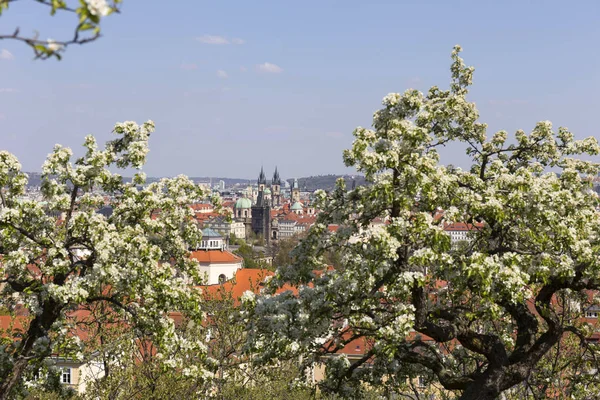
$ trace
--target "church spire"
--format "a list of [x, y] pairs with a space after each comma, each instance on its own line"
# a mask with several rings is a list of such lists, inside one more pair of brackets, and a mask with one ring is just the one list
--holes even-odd
[[263, 168], [261, 165], [261, 171], [258, 180], [258, 185], [266, 185], [266, 179]]
[[276, 166], [275, 171], [273, 177], [272, 184], [275, 185], [281, 185], [281, 182], [280, 177]]

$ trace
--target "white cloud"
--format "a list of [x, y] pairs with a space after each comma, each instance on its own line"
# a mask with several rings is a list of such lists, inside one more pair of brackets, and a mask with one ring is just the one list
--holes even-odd
[[241, 72], [246, 72], [247, 70], [248, 69], [244, 66], [241, 66], [240, 69]]
[[14, 55], [12, 53], [5, 49], [1, 49], [0, 52], [0, 59], [9, 60], [10, 60], [14, 59]]
[[228, 78], [228, 75], [226, 71], [222, 70], [218, 70], [217, 72], [217, 76], [224, 79]]
[[228, 41], [225, 37], [214, 35], [204, 35], [200, 37], [195, 38], [202, 43], [206, 44], [221, 45], [230, 44], [229, 39]]
[[215, 45], [227, 45], [232, 44], [237, 45], [241, 45], [245, 43], [245, 40], [238, 38], [232, 38], [231, 40], [225, 37], [217, 35], [204, 35], [196, 38], [200, 43]]
[[267, 62], [264, 63], [259, 65], [257, 65], [258, 70], [262, 72], [269, 73], [279, 73], [283, 72], [283, 69], [279, 66], [278, 65]]
[[17, 93], [18, 91], [17, 89], [13, 88], [0, 88], [0, 93]]
[[198, 68], [197, 64], [193, 63], [184, 63], [180, 65], [180, 68], [183, 70], [195, 70]]
[[5, 114], [0, 113], [0, 120], [2, 120], [6, 118]]

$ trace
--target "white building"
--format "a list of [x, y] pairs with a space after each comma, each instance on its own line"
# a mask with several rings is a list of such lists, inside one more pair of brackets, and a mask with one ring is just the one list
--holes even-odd
[[444, 226], [444, 230], [450, 237], [452, 246], [456, 246], [461, 242], [471, 242], [470, 232], [472, 231], [481, 229], [484, 226], [480, 224], [474, 225], [460, 222], [457, 222]]
[[105, 376], [104, 364], [98, 360], [86, 361], [81, 361], [55, 356], [50, 356], [45, 360], [51, 365], [59, 371], [59, 382], [63, 385], [69, 387], [79, 394], [84, 394], [88, 384], [91, 384]]
[[243, 239], [245, 238], [245, 226], [243, 222], [234, 220], [229, 220], [225, 217], [221, 216], [220, 217], [216, 217], [204, 223], [204, 227], [209, 228], [217, 232], [223, 236], [227, 238], [233, 234], [236, 238]]
[[297, 222], [294, 220], [290, 220], [282, 219], [284, 220], [279, 220], [278, 224], [279, 226], [279, 237], [283, 239], [291, 237], [298, 233], [296, 226], [297, 226]]
[[225, 244], [222, 236], [212, 229], [207, 228], [203, 230], [202, 240], [197, 250], [191, 253], [191, 258], [199, 262], [200, 270], [205, 276], [205, 281], [199, 284], [213, 285], [226, 282], [234, 277], [237, 270], [242, 268], [242, 259], [225, 249]]

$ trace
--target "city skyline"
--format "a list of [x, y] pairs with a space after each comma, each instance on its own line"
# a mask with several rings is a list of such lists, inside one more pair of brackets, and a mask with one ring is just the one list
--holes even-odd
[[[483, 122], [489, 123], [489, 133], [504, 128], [511, 134], [517, 129], [531, 130], [537, 121], [550, 119], [556, 127], [567, 126], [580, 138], [596, 134], [595, 111], [600, 104], [595, 94], [600, 88], [600, 55], [592, 50], [600, 33], [594, 22], [600, 8], [597, 2], [582, 2], [576, 8], [562, 2], [485, 4], [478, 2], [411, 4], [376, 2], [309, 2], [295, 6], [273, 2], [218, 4], [188, 1], [167, 9], [162, 2], [124, 2], [122, 13], [103, 20], [103, 38], [86, 46], [69, 48], [62, 61], [33, 61], [31, 51], [18, 43], [2, 41], [0, 50], [0, 124], [3, 148], [17, 155], [25, 170], [37, 171], [56, 142], [70, 147], [79, 155], [85, 134], [96, 134], [101, 143], [111, 138], [110, 131], [116, 121], [153, 119], [158, 127], [150, 140], [150, 152], [145, 172], [150, 176], [223, 176], [254, 179], [259, 165], [271, 170], [277, 165], [287, 177], [354, 173], [342, 165], [342, 150], [351, 147], [353, 128], [370, 125], [372, 115], [388, 92], [401, 92], [410, 87], [425, 91], [432, 85], [448, 87], [451, 46], [460, 42], [466, 62], [476, 68], [473, 89], [469, 99], [476, 102]], [[47, 16], [47, 10], [18, 2], [3, 17], [3, 31], [20, 26], [23, 32], [37, 28], [42, 36], [56, 37], [70, 29], [71, 15]], [[466, 157], [455, 146], [442, 153], [442, 162], [466, 166]]]

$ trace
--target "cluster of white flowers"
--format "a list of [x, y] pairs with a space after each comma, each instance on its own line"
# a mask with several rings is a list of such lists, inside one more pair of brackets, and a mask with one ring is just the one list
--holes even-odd
[[377, 333], [378, 338], [386, 342], [390, 342], [399, 341], [397, 342], [405, 341], [409, 333], [413, 330], [414, 320], [414, 308], [411, 304], [400, 308], [401, 314], [397, 316], [391, 321], [379, 329]]
[[255, 301], [256, 296], [254, 292], [249, 290], [247, 290], [242, 294], [241, 299], [240, 299], [243, 304], [247, 304], [252, 303]]
[[[4, 150], [0, 150], [0, 176], [6, 176], [10, 172], [15, 172], [21, 170], [21, 165], [16, 157], [10, 153]], [[4, 186], [7, 183], [2, 182]]]
[[64, 47], [62, 44], [58, 43], [54, 40], [49, 38], [47, 41], [47, 45], [46, 46], [49, 50], [53, 52], [57, 52], [63, 49]]
[[[146, 177], [139, 172], [133, 183], [127, 183], [111, 168], [141, 168], [148, 152], [148, 139], [154, 128], [154, 123], [149, 121], [141, 125], [131, 122], [115, 124], [114, 132], [118, 137], [100, 150], [93, 136], [86, 137], [84, 145], [87, 153], [73, 162], [71, 149], [57, 145], [43, 165], [42, 188], [44, 203], [19, 199], [28, 180], [16, 158], [7, 152], [0, 151], [0, 188], [7, 202], [0, 206], [0, 238], [4, 252], [0, 266], [1, 274], [8, 274], [15, 283], [5, 285], [6, 296], [0, 298], [0, 306], [9, 307], [21, 306], [27, 308], [34, 319], [51, 306], [57, 309], [53, 320], [42, 322], [41, 336], [30, 338], [41, 342], [51, 337], [51, 351], [70, 357], [81, 358], [81, 345], [72, 339], [72, 330], [66, 323], [79, 306], [103, 298], [110, 298], [116, 316], [121, 316], [126, 325], [151, 338], [159, 351], [166, 355], [164, 362], [166, 368], [187, 368], [184, 373], [209, 380], [214, 367], [209, 361], [204, 336], [182, 335], [174, 329], [173, 321], [166, 315], [174, 310], [200, 325], [204, 315], [199, 294], [192, 285], [200, 281], [198, 263], [189, 259], [188, 244], [198, 242], [202, 234], [192, 219], [192, 211], [188, 205], [206, 198], [206, 192], [186, 177], [166, 179], [141, 187]], [[96, 190], [111, 194], [113, 214], [107, 217], [97, 212], [105, 200]], [[89, 7], [100, 15], [107, 14], [106, 2], [90, 1]], [[185, 364], [191, 353], [198, 362], [195, 366]]]
[[103, 17], [109, 15], [112, 10], [108, 4], [107, 0], [85, 0], [89, 11], [91, 14], [99, 17]]
[[[375, 352], [371, 372], [380, 367], [380, 378], [409, 346], [408, 332], [413, 329], [426, 336], [433, 333], [425, 327], [438, 325], [444, 331], [459, 330], [458, 321], [469, 321], [473, 336], [488, 335], [502, 341], [511, 352], [517, 327], [509, 310], [515, 303], [530, 311], [532, 299], [547, 282], [572, 282], [577, 267], [583, 278], [596, 281], [600, 275], [600, 258], [596, 256], [600, 238], [599, 196], [590, 189], [589, 177], [598, 175], [600, 164], [574, 156], [600, 154], [597, 139], [576, 140], [565, 127], [554, 132], [550, 121], [539, 122], [530, 134], [518, 130], [512, 139], [505, 130], [487, 137], [487, 126], [481, 122], [475, 104], [465, 99], [475, 71], [463, 63], [458, 45], [452, 54], [452, 80], [449, 91], [432, 87], [426, 95], [414, 90], [386, 95], [381, 109], [373, 114], [373, 129], [356, 127], [352, 147], [344, 152], [344, 163], [364, 174], [370, 185], [348, 191], [341, 181], [329, 195], [319, 191], [317, 199], [322, 210], [314, 227], [295, 252], [295, 265], [279, 269], [273, 285], [293, 284], [299, 293], [273, 295], [276, 288], [270, 287], [270, 296], [253, 298], [248, 314], [256, 318], [252, 335], [263, 351], [274, 357], [298, 344], [300, 349], [318, 345], [343, 343], [343, 332], [372, 339]], [[437, 149], [452, 141], [464, 143], [473, 166], [466, 169], [441, 166]], [[450, 223], [462, 223], [469, 232], [469, 241], [462, 246], [453, 246], [443, 228]], [[341, 263], [335, 271], [324, 271], [322, 254], [331, 249], [341, 252]], [[349, 366], [343, 357], [333, 357], [329, 363], [328, 377], [343, 377]], [[455, 355], [469, 357], [470, 350], [457, 344]], [[455, 361], [444, 364], [459, 377], [462, 373]], [[324, 229], [330, 222], [341, 226], [334, 234]], [[386, 222], [375, 229], [368, 224], [378, 217]], [[560, 169], [560, 174], [546, 172], [551, 168]], [[290, 329], [291, 320], [297, 325]]]

